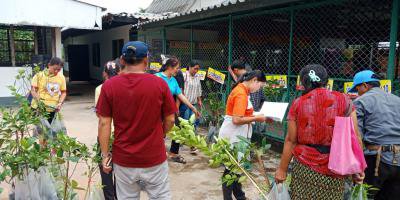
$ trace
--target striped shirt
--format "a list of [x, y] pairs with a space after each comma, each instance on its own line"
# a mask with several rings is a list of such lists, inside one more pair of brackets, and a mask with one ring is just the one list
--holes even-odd
[[197, 99], [202, 96], [202, 90], [201, 86], [200, 77], [196, 76], [192, 76], [188, 71], [183, 74], [185, 82], [184, 87], [184, 94], [187, 98], [191, 104], [197, 104]]

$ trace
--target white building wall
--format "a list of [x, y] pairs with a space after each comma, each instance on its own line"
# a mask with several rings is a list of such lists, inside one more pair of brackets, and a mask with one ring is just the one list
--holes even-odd
[[62, 45], [61, 32], [61, 28], [54, 28], [55, 36], [55, 56], [60, 58], [64, 59], [62, 54], [62, 50], [63, 46]]
[[[74, 0], [1, 0], [0, 7], [0, 23], [4, 24], [25, 25], [57, 27], [62, 27], [82, 29], [101, 29], [102, 23], [101, 17], [102, 13], [102, 8]], [[94, 28], [96, 21], [99, 28]]]
[[[11, 92], [8, 87], [9, 86], [15, 85], [17, 89], [18, 89], [20, 94], [24, 95], [29, 91], [25, 90], [30, 88], [30, 86], [26, 87], [28, 86], [25, 85], [30, 83], [24, 83], [20, 81], [16, 81], [15, 77], [17, 76], [20, 70], [26, 70], [27, 75], [32, 73], [32, 72], [31, 68], [22, 67], [4, 66], [0, 66], [0, 98], [3, 97], [12, 97], [12, 96]], [[54, 28], [55, 36], [54, 34], [55, 44], [55, 52], [57, 54], [52, 56], [62, 57], [61, 33], [60, 28]]]
[[7, 86], [15, 86], [19, 92], [19, 94], [24, 95], [28, 93], [28, 89], [30, 88], [30, 84], [29, 82], [17, 81], [15, 78], [19, 73], [20, 70], [26, 70], [25, 74], [31, 74], [32, 72], [31, 68], [19, 67], [0, 67], [0, 98], [3, 97], [11, 97], [12, 95], [10, 90]]
[[[124, 39], [125, 44], [129, 39], [129, 31], [132, 27], [131, 25], [127, 25], [111, 29], [96, 32], [80, 36], [68, 38], [64, 41], [63, 46], [67, 48], [69, 44], [70, 45], [89, 45], [89, 60], [90, 78], [98, 80], [102, 80], [102, 72], [104, 63], [115, 58], [112, 58], [112, 40]], [[100, 45], [100, 67], [94, 66], [92, 60], [92, 44], [99, 43]]]

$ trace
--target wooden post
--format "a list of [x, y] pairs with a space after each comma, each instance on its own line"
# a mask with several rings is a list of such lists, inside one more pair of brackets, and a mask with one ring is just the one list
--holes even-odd
[[15, 50], [14, 33], [14, 29], [13, 25], [10, 25], [9, 34], [10, 48], [11, 60], [12, 66], [16, 66]]
[[37, 55], [38, 55], [38, 27], [34, 27], [34, 54]]
[[56, 37], [55, 28], [51, 28], [51, 45], [52, 53], [52, 57], [56, 57], [57, 56], [56, 45]]

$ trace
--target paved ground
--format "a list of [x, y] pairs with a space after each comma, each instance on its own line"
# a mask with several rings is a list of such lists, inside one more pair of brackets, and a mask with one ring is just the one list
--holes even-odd
[[[220, 183], [220, 178], [223, 168], [212, 169], [207, 166], [208, 161], [206, 157], [201, 155], [195, 156], [189, 155], [189, 148], [183, 147], [181, 152], [187, 161], [186, 165], [170, 162], [170, 178], [172, 194], [174, 200], [217, 200], [222, 199], [222, 195]], [[87, 85], [69, 85], [70, 94], [62, 111], [64, 117], [64, 121], [70, 136], [75, 137], [80, 141], [88, 145], [92, 145], [96, 143], [97, 129], [97, 118], [93, 110], [94, 98], [94, 87]], [[270, 152], [267, 157], [266, 165], [268, 172], [273, 172], [278, 163], [278, 154]], [[85, 170], [84, 165], [79, 165], [73, 178], [77, 180], [81, 186], [86, 186], [87, 180], [83, 174]], [[258, 199], [257, 190], [248, 182], [245, 184], [244, 189], [249, 199]], [[1, 184], [6, 190], [0, 197], [0, 199], [7, 199], [7, 185]], [[94, 182], [99, 181], [99, 176], [96, 176]], [[83, 193], [79, 193], [80, 197], [79, 199], [83, 199]], [[140, 199], [147, 199], [145, 195]], [[263, 180], [258, 175], [259, 181]], [[169, 146], [169, 140], [165, 143]]]

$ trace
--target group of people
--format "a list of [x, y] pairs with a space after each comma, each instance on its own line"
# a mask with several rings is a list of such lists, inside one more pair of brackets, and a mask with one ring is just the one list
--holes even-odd
[[364, 182], [379, 190], [370, 190], [369, 198], [379, 200], [399, 199], [400, 193], [400, 167], [399, 163], [400, 137], [400, 97], [387, 93], [381, 89], [378, 76], [370, 70], [362, 71], [355, 75], [351, 92], [358, 92], [359, 96], [354, 102], [347, 95], [334, 91], [330, 91], [325, 88], [328, 80], [326, 69], [320, 65], [308, 65], [301, 70], [300, 77], [305, 90], [302, 96], [296, 99], [292, 104], [287, 117], [288, 123], [288, 133], [286, 137], [280, 164], [275, 175], [275, 180], [279, 183], [286, 180], [289, 163], [293, 160], [292, 165], [292, 175], [290, 187], [290, 193], [291, 199], [344, 199], [345, 183], [347, 177], [338, 175], [329, 170], [328, 164], [333, 131], [336, 116], [352, 118], [356, 134], [362, 139], [367, 167], [364, 172], [350, 176], [356, 184]]
[[[178, 121], [178, 116], [188, 119], [193, 113], [199, 118], [202, 105], [202, 90], [200, 80], [196, 75], [200, 67], [200, 61], [193, 61], [185, 72], [181, 73], [179, 60], [174, 56], [163, 58], [161, 71], [152, 75], [146, 71], [149, 63], [149, 50], [147, 44], [137, 41], [125, 43], [120, 58], [106, 63], [103, 74], [105, 82], [96, 89], [96, 112], [99, 119], [98, 138], [102, 160], [100, 164], [104, 192], [106, 199], [139, 199], [141, 190], [146, 191], [150, 199], [171, 199], [167, 159], [184, 164], [185, 160], [179, 153], [180, 144], [173, 140], [167, 153], [165, 145], [166, 134]], [[305, 89], [302, 95], [293, 102], [288, 113], [288, 129], [280, 164], [275, 174], [275, 182], [280, 183], [286, 180], [289, 166], [291, 162], [291, 174], [290, 195], [292, 199], [343, 199], [344, 195], [346, 177], [335, 174], [328, 169], [329, 153], [336, 116], [352, 117], [357, 135], [362, 139], [368, 166], [365, 172], [350, 176], [355, 183], [365, 182], [379, 189], [371, 194], [372, 199], [396, 199], [400, 194], [400, 97], [385, 92], [379, 88], [379, 77], [371, 71], [363, 71], [355, 74], [353, 91], [358, 91], [359, 97], [353, 101], [345, 94], [326, 89], [328, 74], [323, 66], [314, 63], [303, 68], [300, 73], [300, 79]], [[265, 115], [254, 115], [254, 111], [260, 109], [265, 99], [262, 89], [266, 83], [266, 77], [262, 71], [249, 69], [244, 63], [238, 60], [228, 68], [235, 82], [226, 103], [226, 114], [218, 137], [228, 138], [232, 145], [237, 144], [239, 135], [251, 140], [253, 129], [251, 125], [255, 122], [271, 122]], [[54, 117], [54, 113], [61, 109], [66, 95], [65, 78], [59, 72], [62, 68], [62, 60], [54, 58], [48, 63], [48, 68], [34, 77], [32, 81], [32, 94], [35, 101], [42, 101], [48, 106], [49, 122]], [[239, 181], [230, 185], [222, 184], [223, 199], [228, 200], [235, 198], [239, 200], [247, 199]], [[230, 173], [229, 168], [225, 168], [224, 174]], [[112, 133], [115, 140], [110, 145]], [[196, 149], [191, 147], [191, 153], [195, 153]], [[33, 101], [32, 106], [37, 107]]]

